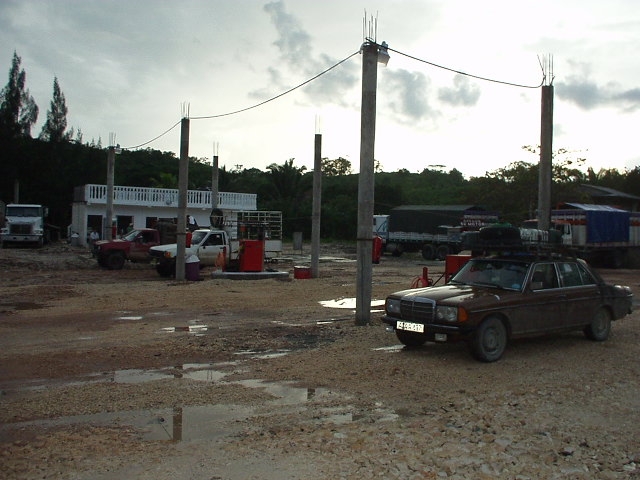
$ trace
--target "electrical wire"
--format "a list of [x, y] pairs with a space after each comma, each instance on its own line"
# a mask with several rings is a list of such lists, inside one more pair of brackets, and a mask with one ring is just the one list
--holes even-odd
[[[337, 63], [311, 78], [300, 84], [290, 89], [264, 101], [254, 105], [238, 110], [221, 114], [203, 116], [191, 117], [190, 120], [198, 120], [216, 118], [233, 115], [253, 109], [277, 99], [315, 80], [321, 76], [327, 73], [356, 55], [360, 53], [360, 51], [356, 51]], [[125, 149], [136, 149], [149, 144], [160, 138], [168, 133], [181, 123], [181, 120], [159, 135], [148, 141], [138, 145], [129, 147], [122, 147]]]
[[417, 61], [448, 71], [480, 80], [512, 86], [522, 88], [528, 88], [533, 89], [541, 87], [545, 83], [545, 78], [544, 73], [541, 83], [538, 85], [533, 86], [514, 83], [498, 80], [471, 74], [447, 67], [431, 62], [427, 61], [391, 48], [387, 46], [387, 50]]
[[259, 103], [242, 109], [226, 113], [206, 116], [191, 117], [192, 120], [196, 120], [216, 118], [237, 114], [263, 105], [279, 98], [315, 80], [348, 60], [361, 52], [357, 51], [325, 70], [300, 84], [285, 91], [277, 95]]
[[[351, 54], [345, 58], [311, 78], [275, 96], [251, 106], [226, 113], [193, 117], [189, 118], [192, 120], [199, 120], [217, 118], [228, 116], [244, 112], [259, 107], [288, 94], [300, 88], [313, 81], [337, 67], [359, 53], [360, 50]], [[540, 84], [535, 86], [519, 84], [489, 78], [471, 74], [437, 64], [405, 53], [386, 46], [387, 50], [417, 61], [448, 71], [480, 80], [522, 88], [528, 88], [532, 89], [541, 87], [545, 81], [544, 70], [542, 80]], [[180, 124], [181, 120], [159, 135], [148, 141], [138, 145], [129, 147], [123, 147], [126, 149], [136, 149], [142, 147], [151, 143], [167, 134]]]
[[127, 147], [121, 147], [124, 149], [129, 149], [131, 150], [136, 149], [151, 143], [160, 138], [168, 133], [176, 127], [181, 123], [180, 119], [178, 122], [162, 133], [154, 138], [144, 143], [135, 146]]

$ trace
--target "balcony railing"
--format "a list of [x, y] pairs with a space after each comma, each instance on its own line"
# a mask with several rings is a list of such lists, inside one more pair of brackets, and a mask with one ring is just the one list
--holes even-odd
[[[114, 205], [157, 206], [165, 207], [170, 206], [177, 207], [179, 191], [175, 189], [120, 186], [114, 186], [114, 194], [113, 201]], [[218, 192], [218, 208], [233, 210], [257, 210], [257, 194], [226, 192]], [[106, 204], [107, 194], [107, 185], [88, 184], [84, 186], [83, 198], [79, 199], [76, 193], [76, 201], [84, 201], [88, 204]], [[211, 191], [189, 190], [187, 194], [187, 208], [211, 208]]]

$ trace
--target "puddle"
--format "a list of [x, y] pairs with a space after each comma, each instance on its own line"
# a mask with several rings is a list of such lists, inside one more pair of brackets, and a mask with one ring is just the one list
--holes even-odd
[[393, 353], [401, 351], [404, 347], [404, 345], [400, 344], [396, 345], [374, 348], [373, 351], [379, 351], [389, 353]]
[[170, 333], [180, 332], [199, 333], [203, 333], [209, 330], [207, 325], [190, 325], [188, 326], [184, 326], [168, 327], [160, 328], [161, 332]]
[[142, 320], [143, 318], [143, 316], [122, 316], [115, 319], [120, 320], [130, 320], [128, 321]]
[[[1, 425], [0, 432], [5, 428], [26, 427], [32, 426], [40, 428], [86, 424], [112, 426], [128, 425], [140, 431], [143, 439], [149, 441], [159, 440], [188, 441], [203, 439], [217, 439], [236, 434], [246, 428], [246, 421], [257, 416], [269, 416], [292, 412], [289, 408], [297, 408], [309, 402], [317, 402], [328, 401], [332, 403], [341, 396], [325, 388], [308, 388], [292, 386], [286, 382], [273, 382], [257, 379], [230, 381], [224, 380], [228, 373], [217, 369], [224, 366], [234, 366], [234, 362], [227, 362], [216, 365], [210, 364], [185, 364], [181, 366], [155, 370], [120, 370], [106, 374], [98, 373], [92, 375], [93, 379], [82, 382], [70, 382], [66, 385], [91, 383], [98, 381], [131, 384], [167, 379], [188, 379], [211, 382], [215, 382], [221, 385], [240, 385], [249, 389], [262, 389], [273, 397], [259, 406], [248, 406], [233, 404], [224, 404], [197, 406], [178, 406], [146, 410], [134, 410], [72, 416]], [[310, 421], [328, 421], [334, 423], [344, 423], [352, 420], [351, 414], [341, 411], [339, 407], [331, 407], [335, 410], [319, 419], [314, 415]]]
[[[260, 379], [233, 380], [228, 378], [232, 373], [244, 372], [239, 367], [242, 361], [215, 363], [189, 363], [150, 370], [130, 369], [96, 373], [64, 382], [38, 381], [20, 390], [29, 390], [103, 383], [138, 384], [161, 380], [179, 382], [186, 380], [215, 383], [220, 386], [239, 385], [248, 389], [259, 389], [272, 396], [258, 405], [247, 406], [230, 403], [193, 406], [177, 406], [153, 409], [121, 411], [63, 417], [0, 425], [0, 438], [6, 429], [31, 427], [40, 428], [86, 424], [110, 426], [130, 426], [139, 431], [142, 439], [148, 441], [170, 441], [174, 442], [223, 439], [240, 433], [257, 418], [267, 418], [285, 414], [295, 414], [301, 423], [329, 423], [339, 425], [358, 421], [375, 422], [395, 421], [400, 417], [396, 412], [386, 409], [378, 402], [372, 410], [360, 411], [350, 403], [350, 396], [323, 387], [313, 388], [295, 386], [288, 382], [272, 382]], [[292, 351], [284, 350], [262, 351], [249, 350], [237, 352], [238, 356], [266, 359], [287, 355]], [[373, 349], [379, 351], [393, 351], [401, 349], [401, 345]]]
[[266, 351], [260, 352], [251, 350], [241, 351], [235, 352], [235, 355], [239, 355], [250, 356], [256, 359], [266, 359], [282, 357], [292, 352], [288, 349], [280, 349], [282, 350], [270, 351]]
[[[347, 298], [341, 298], [332, 300], [322, 301], [319, 302], [322, 306], [330, 308], [347, 309], [356, 309], [356, 297], [349, 297]], [[384, 306], [386, 300], [371, 300], [371, 307], [377, 307]], [[372, 310], [372, 312], [379, 312], [382, 310]]]

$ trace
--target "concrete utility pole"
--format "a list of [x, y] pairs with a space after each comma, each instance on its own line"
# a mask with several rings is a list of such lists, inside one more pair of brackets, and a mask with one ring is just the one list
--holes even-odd
[[104, 230], [102, 238], [110, 241], [113, 240], [112, 222], [114, 211], [113, 205], [114, 195], [114, 180], [115, 158], [115, 146], [112, 145], [108, 147], [107, 170], [107, 181], [106, 204], [106, 217], [104, 226]]
[[322, 166], [321, 158], [322, 134], [315, 134], [314, 155], [313, 190], [312, 221], [312, 229], [311, 270], [312, 278], [318, 278], [319, 274], [320, 231], [321, 223], [321, 201], [322, 179]]
[[181, 120], [180, 160], [179, 161], [179, 186], [178, 207], [177, 230], [176, 273], [176, 281], [185, 281], [185, 265], [186, 243], [186, 219], [188, 186], [188, 164], [189, 134], [190, 120], [186, 117]]
[[541, 131], [539, 173], [538, 212], [538, 228], [542, 230], [547, 230], [550, 228], [551, 206], [552, 157], [553, 129], [553, 115], [554, 89], [553, 85], [547, 85], [542, 87], [541, 98]]
[[213, 157], [212, 164], [212, 173], [211, 196], [212, 210], [218, 207], [219, 187], [219, 165], [218, 156], [216, 152]]
[[366, 325], [370, 323], [370, 318], [372, 287], [372, 246], [373, 240], [372, 223], [374, 208], [374, 157], [375, 135], [377, 79], [378, 44], [367, 39], [362, 46], [363, 61], [362, 72], [361, 136], [359, 181], [358, 188], [357, 258], [356, 325]]

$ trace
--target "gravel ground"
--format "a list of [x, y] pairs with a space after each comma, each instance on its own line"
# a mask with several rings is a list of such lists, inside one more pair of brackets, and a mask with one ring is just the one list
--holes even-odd
[[[357, 326], [351, 300], [355, 295], [355, 248], [341, 245], [323, 247], [319, 279], [293, 279], [293, 266], [309, 262], [305, 255], [289, 250], [274, 268], [290, 272], [288, 280], [213, 280], [208, 269], [201, 270], [201, 281], [182, 283], [161, 278], [147, 265], [126, 265], [122, 271], [100, 270], [87, 251], [60, 243], [36, 250], [18, 248], [0, 250], [0, 470], [7, 479], [326, 479], [331, 478], [468, 479], [640, 479], [640, 325], [637, 312], [615, 323], [609, 341], [595, 344], [578, 333], [516, 341], [498, 363], [485, 364], [474, 361], [464, 345], [428, 345], [415, 349], [403, 348], [379, 321], [381, 307], [374, 306], [371, 326]], [[388, 293], [408, 287], [426, 264], [417, 254], [385, 258], [373, 268], [373, 299], [382, 301]], [[607, 281], [629, 285], [638, 295], [640, 272], [622, 269], [600, 271]], [[434, 280], [442, 275], [443, 263], [427, 264]], [[333, 300], [344, 308], [330, 308], [319, 302]]]

